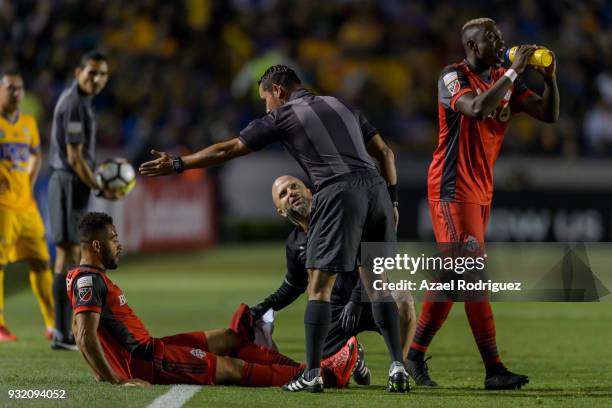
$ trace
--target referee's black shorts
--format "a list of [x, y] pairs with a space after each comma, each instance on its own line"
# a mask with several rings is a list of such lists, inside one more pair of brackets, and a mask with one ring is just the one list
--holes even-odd
[[67, 171], [59, 170], [54, 170], [49, 180], [48, 193], [48, 202], [50, 217], [51, 235], [52, 241], [55, 245], [66, 244], [78, 244], [79, 242], [77, 231], [77, 225], [87, 211], [90, 193], [90, 188], [84, 183], [74, 174]]
[[357, 266], [361, 242], [396, 242], [396, 236], [393, 215], [393, 207], [385, 181], [376, 170], [366, 170], [341, 176], [326, 185], [321, 186], [313, 198], [310, 227], [308, 236], [306, 268], [314, 268], [329, 272], [354, 272]]

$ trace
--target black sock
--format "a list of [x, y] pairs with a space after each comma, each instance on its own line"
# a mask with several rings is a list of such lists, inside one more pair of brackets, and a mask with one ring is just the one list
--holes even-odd
[[322, 356], [324, 341], [328, 333], [331, 322], [331, 309], [329, 301], [311, 300], [307, 303], [304, 316], [306, 352], [306, 377], [310, 377], [308, 371], [314, 369], [320, 369], [320, 363]]
[[423, 361], [424, 359], [425, 353], [411, 347], [409, 350], [408, 354], [407, 359], [413, 361]]
[[55, 328], [62, 336], [62, 341], [67, 341], [66, 337], [65, 314], [65, 304], [68, 303], [66, 284], [66, 275], [54, 273], [53, 278], [53, 283], [52, 287], [54, 302], [54, 308]]
[[392, 361], [397, 361], [402, 362], [403, 360], [400, 336], [399, 314], [396, 303], [391, 296], [389, 296], [378, 301], [372, 303], [372, 312], [374, 320], [380, 330], [389, 351]]

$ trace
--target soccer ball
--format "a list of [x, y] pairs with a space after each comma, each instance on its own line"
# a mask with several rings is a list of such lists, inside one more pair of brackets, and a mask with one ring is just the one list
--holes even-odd
[[134, 187], [136, 182], [136, 174], [134, 169], [130, 163], [124, 158], [114, 158], [106, 160], [98, 166], [95, 175], [98, 182], [104, 189], [109, 189], [117, 192], [120, 197], [124, 196], [130, 192]]

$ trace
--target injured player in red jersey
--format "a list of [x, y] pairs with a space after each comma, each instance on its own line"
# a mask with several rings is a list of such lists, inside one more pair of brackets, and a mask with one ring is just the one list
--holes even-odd
[[[238, 318], [232, 319], [232, 328], [184, 333], [160, 338], [152, 337], [138, 317], [127, 303], [126, 295], [108, 277], [107, 270], [117, 268], [118, 257], [122, 249], [111, 217], [102, 213], [87, 213], [78, 227], [81, 246], [81, 264], [69, 272], [67, 279], [68, 296], [73, 306], [75, 315], [73, 329], [79, 350], [97, 380], [119, 385], [176, 384], [231, 384], [262, 387], [283, 385], [302, 373], [305, 366], [273, 350], [254, 344], [248, 330]], [[357, 360], [357, 342], [353, 336], [337, 353], [322, 361], [322, 365], [326, 386], [345, 387]], [[246, 305], [240, 305], [235, 316], [251, 315], [245, 312]]]

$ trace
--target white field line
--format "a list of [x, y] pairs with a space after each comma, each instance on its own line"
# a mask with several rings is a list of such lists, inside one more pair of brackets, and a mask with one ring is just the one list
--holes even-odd
[[147, 408], [179, 408], [181, 407], [198, 392], [204, 387], [197, 385], [174, 385], [169, 391], [155, 399]]

